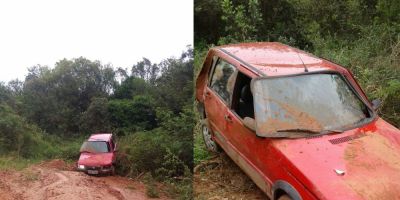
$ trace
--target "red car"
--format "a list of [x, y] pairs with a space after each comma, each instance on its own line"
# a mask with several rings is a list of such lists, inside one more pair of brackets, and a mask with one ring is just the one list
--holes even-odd
[[87, 141], [82, 144], [80, 151], [80, 155], [79, 159], [77, 163], [77, 168], [79, 171], [83, 171], [87, 173], [92, 175], [103, 174], [114, 174], [115, 170], [115, 166], [114, 166], [116, 158], [117, 145], [114, 141], [112, 133], [99, 133], [97, 134], [92, 134]]
[[400, 131], [377, 115], [376, 109], [380, 104], [379, 100], [369, 101], [349, 70], [334, 63], [280, 43], [245, 43], [215, 47], [209, 50], [196, 83], [196, 97], [204, 123], [202, 131], [207, 148], [217, 152], [221, 147], [270, 199], [339, 199], [400, 199]]

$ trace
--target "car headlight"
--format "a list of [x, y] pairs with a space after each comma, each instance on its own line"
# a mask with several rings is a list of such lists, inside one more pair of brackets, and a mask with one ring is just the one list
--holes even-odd
[[83, 170], [84, 168], [85, 170], [85, 166], [83, 165], [78, 165], [78, 168]]

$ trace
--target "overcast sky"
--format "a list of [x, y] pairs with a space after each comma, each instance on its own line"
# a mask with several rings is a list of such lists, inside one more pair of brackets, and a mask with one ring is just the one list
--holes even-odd
[[27, 72], [27, 68], [37, 64], [52, 66], [59, 60], [65, 58], [69, 59], [82, 56], [92, 60], [100, 60], [103, 64], [112, 63], [114, 67], [129, 68], [143, 57], [149, 58], [153, 62], [158, 62], [165, 58], [173, 56], [177, 57], [186, 49], [186, 45], [193, 45], [193, 0], [187, 0], [59, 0], [12, 0], [6, 1], [0, 0], [0, 81], [6, 82], [16, 78], [23, 80]]

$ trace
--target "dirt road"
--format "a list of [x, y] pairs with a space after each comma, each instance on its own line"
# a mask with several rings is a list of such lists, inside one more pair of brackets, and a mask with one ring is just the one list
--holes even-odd
[[245, 200], [249, 199], [256, 200], [267, 200], [268, 198], [243, 172], [225, 153], [221, 153], [212, 159], [202, 163], [195, 168], [194, 181], [194, 194], [196, 200]]
[[[140, 200], [149, 199], [145, 193], [146, 189], [144, 184], [140, 182], [136, 182], [123, 177], [113, 176], [95, 177], [71, 170], [62, 160], [55, 160], [31, 166], [21, 171], [15, 171], [11, 170], [5, 171], [0, 171], [0, 200], [7, 200], [71, 200], [80, 199], [97, 200], [101, 199], [110, 200], [130, 200], [128, 199]], [[167, 199], [165, 196], [158, 199]]]

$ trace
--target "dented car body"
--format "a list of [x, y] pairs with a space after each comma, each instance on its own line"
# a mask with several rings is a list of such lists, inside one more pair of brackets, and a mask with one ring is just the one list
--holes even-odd
[[77, 163], [77, 170], [82, 171], [86, 173], [91, 175], [104, 174], [115, 174], [115, 168], [116, 154], [117, 148], [116, 143], [114, 143], [113, 135], [110, 133], [97, 133], [90, 136], [88, 140], [83, 143], [80, 150], [80, 155], [79, 159]]
[[222, 148], [249, 177], [272, 199], [286, 197], [292, 199], [400, 199], [400, 152], [400, 131], [379, 117], [376, 112], [378, 101], [369, 101], [349, 70], [327, 60], [318, 58], [305, 52], [279, 43], [267, 43], [249, 43], [221, 46], [210, 49], [196, 81], [196, 97], [199, 107], [199, 111], [204, 118], [203, 136], [207, 147], [213, 150]]

